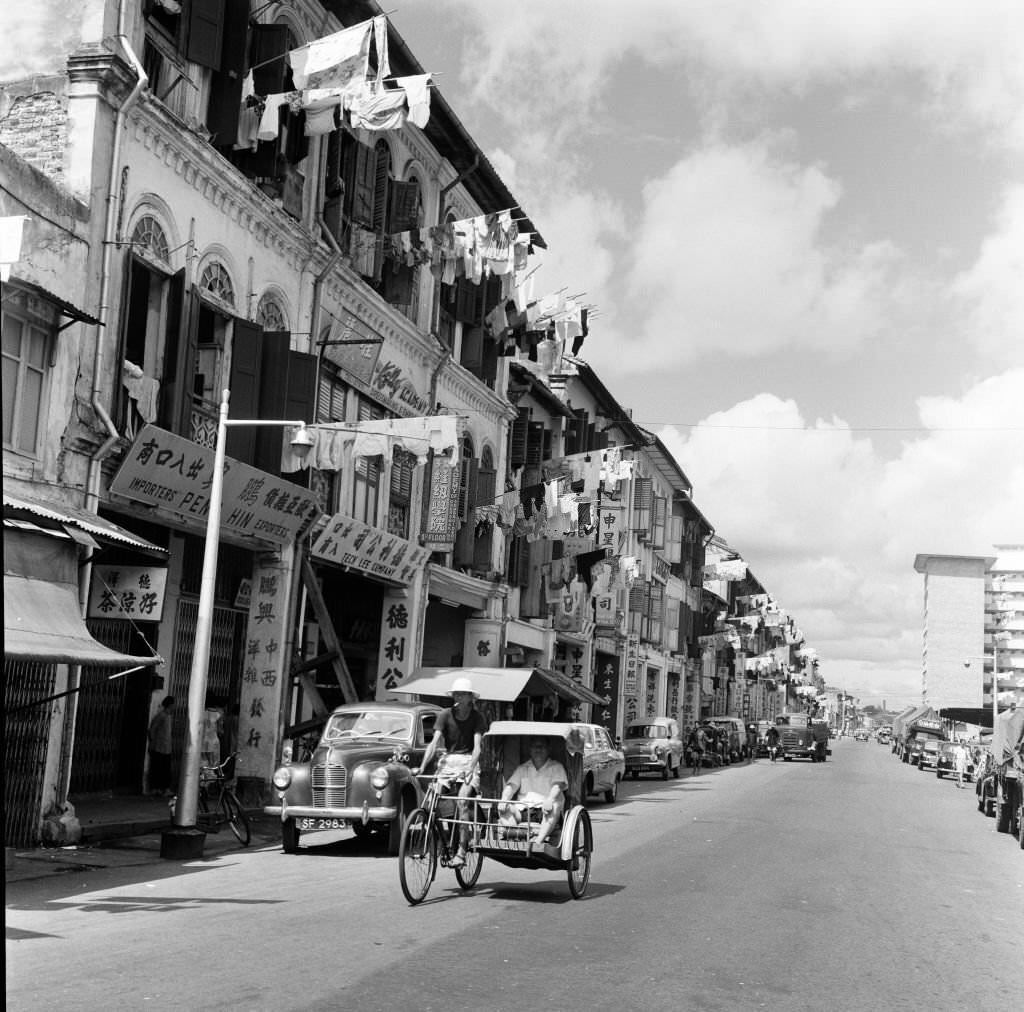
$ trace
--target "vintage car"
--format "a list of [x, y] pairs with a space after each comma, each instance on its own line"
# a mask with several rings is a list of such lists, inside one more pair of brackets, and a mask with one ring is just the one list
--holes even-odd
[[584, 804], [587, 797], [602, 793], [607, 804], [616, 801], [619, 783], [625, 775], [625, 758], [623, 752], [616, 748], [606, 728], [595, 724], [577, 724], [582, 733], [584, 743], [583, 764], [583, 790]]
[[868, 729], [864, 728], [857, 728], [854, 732], [854, 740], [859, 741], [869, 741], [870, 737]]
[[418, 765], [434, 732], [434, 725], [442, 710], [434, 705], [385, 702], [366, 702], [341, 705], [332, 712], [308, 762], [286, 762], [273, 774], [273, 783], [279, 795], [279, 804], [266, 806], [263, 812], [281, 818], [283, 850], [294, 854], [303, 833], [350, 828], [360, 837], [377, 831], [385, 835], [388, 853], [397, 855], [404, 819], [421, 803], [422, 787], [410, 771]]
[[[955, 759], [955, 751], [957, 743], [950, 741], [940, 741], [939, 749], [935, 764], [936, 776], [940, 779], [947, 774], [954, 775], [956, 770]], [[973, 755], [969, 755], [965, 777], [968, 781], [972, 779], [974, 771]]]
[[625, 730], [623, 745], [626, 770], [635, 780], [643, 772], [657, 772], [666, 780], [671, 775], [679, 778], [683, 762], [684, 746], [677, 721], [668, 717], [654, 717], [632, 723]]
[[917, 763], [919, 770], [933, 770], [937, 769], [938, 758], [941, 744], [947, 744], [936, 739], [924, 740]]

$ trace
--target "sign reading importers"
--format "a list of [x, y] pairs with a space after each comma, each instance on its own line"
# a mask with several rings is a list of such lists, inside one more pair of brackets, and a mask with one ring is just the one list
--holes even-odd
[[311, 546], [311, 558], [316, 561], [333, 563], [407, 586], [428, 561], [430, 551], [402, 538], [343, 514], [334, 514], [315, 538]]
[[[170, 515], [200, 531], [206, 530], [215, 454], [212, 450], [153, 425], [146, 425], [136, 439], [111, 483], [110, 491], [156, 508], [158, 514]], [[306, 489], [236, 460], [225, 458], [222, 492], [221, 530], [281, 545], [288, 544], [322, 514], [314, 495]]]

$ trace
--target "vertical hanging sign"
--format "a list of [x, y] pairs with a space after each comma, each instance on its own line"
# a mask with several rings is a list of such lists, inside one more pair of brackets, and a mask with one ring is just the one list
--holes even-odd
[[410, 672], [411, 652], [411, 623], [407, 597], [389, 594], [384, 596], [382, 604], [376, 694], [376, 699], [388, 699], [396, 692], [401, 692]]
[[447, 457], [435, 456], [431, 465], [428, 508], [423, 540], [433, 550], [451, 550], [454, 546], [458, 518], [459, 468], [450, 466]]

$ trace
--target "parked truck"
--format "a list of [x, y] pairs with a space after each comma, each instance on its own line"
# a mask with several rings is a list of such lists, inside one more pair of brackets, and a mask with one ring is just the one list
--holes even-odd
[[814, 762], [824, 762], [830, 751], [828, 747], [829, 730], [827, 721], [814, 721], [805, 713], [786, 713], [776, 717], [776, 725], [779, 732], [783, 760], [788, 762], [795, 758], [806, 758]]

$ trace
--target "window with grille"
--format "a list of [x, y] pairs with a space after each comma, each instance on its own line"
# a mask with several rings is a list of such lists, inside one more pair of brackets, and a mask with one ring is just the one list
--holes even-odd
[[[354, 467], [353, 499], [352, 516], [371, 525], [376, 525], [378, 513], [382, 468], [381, 457], [358, 457]], [[358, 420], [364, 422], [386, 418], [385, 410], [370, 400], [361, 397], [359, 401]]]
[[2, 314], [3, 445], [5, 449], [34, 456], [40, 452], [40, 441], [48, 395], [50, 353], [57, 336], [57, 310], [50, 303], [25, 291], [5, 286]]
[[389, 504], [387, 529], [389, 533], [405, 538], [409, 537], [413, 471], [416, 465], [416, 456], [396, 447], [392, 458], [389, 488]]
[[[317, 423], [326, 424], [346, 421], [346, 401], [351, 388], [342, 381], [329, 363], [323, 363], [319, 379], [316, 418]], [[316, 492], [321, 509], [328, 513], [333, 513], [340, 509], [338, 498], [340, 486], [340, 477], [337, 472], [326, 470], [312, 470], [312, 489]]]
[[263, 330], [270, 332], [281, 332], [289, 330], [286, 316], [280, 304], [273, 296], [265, 294], [260, 300], [257, 309], [255, 322], [259, 324]]
[[235, 300], [234, 287], [227, 269], [219, 261], [211, 260], [206, 264], [201, 273], [198, 287], [224, 304], [233, 307]]
[[131, 245], [134, 251], [155, 262], [166, 270], [170, 271], [169, 260], [169, 246], [163, 229], [155, 218], [151, 215], [143, 215], [132, 230]]

